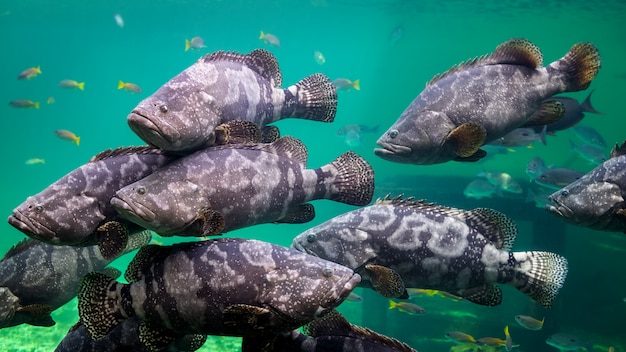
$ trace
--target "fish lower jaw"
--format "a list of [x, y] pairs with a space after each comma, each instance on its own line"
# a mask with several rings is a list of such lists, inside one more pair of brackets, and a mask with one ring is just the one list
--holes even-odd
[[29, 219], [19, 213], [14, 213], [13, 215], [9, 216], [8, 221], [9, 224], [21, 232], [32, 238], [36, 239], [43, 242], [50, 243], [56, 240], [56, 234], [52, 231], [44, 226], [37, 224], [33, 222]]
[[176, 143], [181, 137], [179, 132], [175, 129], [161, 121], [159, 126], [144, 114], [134, 109], [127, 117], [127, 121], [130, 128], [142, 139], [148, 143], [159, 148], [163, 145], [171, 145]]
[[139, 225], [144, 225], [140, 222], [149, 223], [153, 222], [156, 218], [155, 213], [144, 207], [140, 204], [134, 202], [131, 204], [118, 197], [113, 197], [110, 202], [111, 206], [123, 217], [129, 220], [134, 222], [138, 222]]

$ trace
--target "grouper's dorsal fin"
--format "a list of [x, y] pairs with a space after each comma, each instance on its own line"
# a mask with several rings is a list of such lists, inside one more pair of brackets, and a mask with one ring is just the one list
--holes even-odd
[[626, 139], [623, 143], [622, 141], [621, 147], [617, 142], [615, 145], [610, 154], [611, 159], [612, 158], [617, 157], [622, 155], [626, 155]]
[[42, 243], [38, 241], [33, 239], [27, 238], [25, 238], [13, 246], [6, 252], [4, 256], [0, 261], [2, 261], [6, 259], [26, 251], [38, 244]]
[[369, 329], [354, 325], [349, 322], [337, 311], [333, 310], [324, 316], [311, 322], [304, 327], [305, 334], [315, 338], [325, 336], [342, 336], [353, 337], [357, 339], [375, 341], [384, 346], [391, 348], [395, 351], [404, 352], [415, 352], [415, 350], [406, 344], [398, 340], [383, 335]]
[[396, 206], [409, 207], [417, 209], [424, 210], [438, 214], [460, 218], [464, 215], [465, 211], [461, 209], [453, 208], [434, 204], [436, 203], [427, 202], [423, 199], [417, 200], [412, 197], [403, 198], [403, 195], [399, 195], [392, 198], [388, 193], [386, 196], [381, 199], [377, 199], [373, 205], [391, 205]]
[[543, 56], [539, 48], [529, 41], [522, 38], [513, 38], [497, 46], [493, 53], [471, 59], [456, 65], [445, 72], [434, 76], [425, 86], [429, 86], [442, 79], [453, 74], [469, 68], [483, 66], [500, 64], [519, 65], [535, 68], [543, 66]]
[[151, 154], [166, 155], [167, 153], [160, 149], [148, 146], [132, 146], [130, 147], [121, 147], [113, 149], [108, 149], [101, 152], [91, 158], [88, 162], [95, 162], [104, 160], [110, 158], [126, 155], [147, 154]]
[[511, 251], [513, 245], [517, 235], [517, 228], [514, 222], [504, 214], [492, 209], [486, 208], [477, 208], [470, 211], [465, 212], [467, 225], [475, 229], [490, 241], [498, 248], [507, 251]]
[[233, 149], [237, 149], [256, 150], [277, 155], [286, 157], [294, 161], [299, 163], [305, 168], [308, 158], [308, 152], [306, 147], [299, 139], [289, 136], [284, 136], [271, 143], [259, 143], [231, 144], [208, 147], [207, 150], [216, 151], [214, 150]]
[[274, 87], [280, 87], [282, 84], [282, 75], [276, 58], [272, 53], [264, 49], [254, 49], [251, 53], [244, 55], [238, 53], [232, 52], [219, 51], [205, 56], [201, 60], [205, 62], [214, 61], [228, 61], [241, 63], [249, 68], [261, 76], [271, 81], [271, 85]]

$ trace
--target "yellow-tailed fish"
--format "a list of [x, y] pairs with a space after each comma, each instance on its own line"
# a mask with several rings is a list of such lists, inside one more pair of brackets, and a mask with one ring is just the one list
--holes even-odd
[[446, 338], [452, 341], [459, 343], [476, 343], [476, 341], [474, 337], [466, 333], [459, 331], [450, 331], [445, 334]]
[[66, 130], [62, 129], [60, 130], [55, 130], [56, 135], [60, 138], [69, 141], [74, 142], [78, 147], [80, 143], [80, 137], [76, 136], [73, 132]]
[[84, 90], [84, 88], [85, 82], [78, 82], [74, 80], [65, 79], [67, 80], [62, 80], [59, 82], [59, 86], [69, 89], [78, 89], [82, 91]]
[[26, 69], [23, 71], [18, 75], [18, 79], [22, 80], [25, 79], [27, 80], [33, 78], [42, 73], [39, 65], [38, 67], [33, 67]]
[[124, 82], [120, 80], [118, 82], [117, 89], [123, 89], [129, 92], [134, 93], [141, 93], [142, 91], [141, 87], [136, 84], [128, 82]]
[[25, 161], [26, 166], [27, 165], [44, 164], [45, 164], [45, 160], [41, 158], [32, 158]]
[[389, 300], [389, 310], [393, 309], [397, 309], [402, 312], [413, 315], [424, 314], [426, 313], [425, 309], [415, 304], [408, 302], [396, 302], [392, 300]]
[[485, 337], [477, 339], [477, 343], [483, 345], [487, 346], [496, 347], [505, 346], [506, 344], [506, 340], [494, 337]]
[[185, 39], [185, 51], [192, 50], [198, 50], [206, 47], [203, 38], [197, 36], [195, 37], [194, 37], [190, 40]]
[[438, 291], [436, 290], [429, 289], [411, 288], [406, 288], [407, 292], [411, 298], [417, 296], [424, 296], [424, 295], [432, 297], [432, 296], [436, 295]]
[[35, 102], [30, 100], [18, 99], [19, 100], [14, 100], [9, 102], [9, 105], [13, 107], [20, 108], [32, 108], [39, 109], [40, 105], [40, 103], [39, 102]]
[[543, 326], [545, 318], [544, 317], [541, 321], [529, 316], [523, 315], [516, 315], [515, 318], [516, 322], [521, 326], [529, 330], [541, 330]]
[[269, 33], [265, 33], [262, 31], [261, 30], [259, 38], [260, 40], [264, 40], [264, 42], [272, 46], [280, 46], [280, 41], [277, 36], [274, 35]]
[[344, 78], [338, 78], [332, 81], [332, 82], [334, 86], [335, 86], [337, 90], [346, 90], [348, 91], [353, 88], [356, 90], [360, 90], [360, 81], [359, 79], [352, 81], [348, 79]]
[[508, 324], [504, 329], [505, 337], [505, 348], [507, 351], [511, 351], [513, 348], [513, 342], [509, 332]]
[[54, 96], [49, 96], [46, 101], [48, 103], [46, 104], [51, 104], [55, 103], [55, 99]]

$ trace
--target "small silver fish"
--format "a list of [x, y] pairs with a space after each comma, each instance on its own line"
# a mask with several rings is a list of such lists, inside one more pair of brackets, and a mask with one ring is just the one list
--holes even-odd
[[518, 147], [527, 147], [532, 146], [533, 142], [539, 141], [546, 146], [546, 128], [545, 126], [540, 132], [536, 132], [533, 128], [527, 127], [516, 128], [510, 132], [503, 136], [495, 140], [488, 143], [488, 145], [502, 146], [511, 148]]
[[570, 149], [582, 158], [591, 164], [596, 166], [602, 163], [608, 159], [604, 150], [595, 146], [591, 144], [581, 144], [577, 145], [570, 139]]
[[531, 181], [535, 180], [538, 177], [549, 169], [550, 168], [545, 165], [545, 161], [540, 157], [535, 157], [527, 164], [526, 171], [527, 175], [529, 176]]
[[571, 183], [581, 178], [585, 173], [575, 170], [564, 168], [555, 168], [547, 170], [536, 178], [535, 182], [540, 185], [552, 189], [559, 189], [566, 186]]
[[593, 351], [593, 349], [588, 341], [584, 341], [579, 337], [573, 334], [569, 333], [561, 333], [556, 333], [550, 336], [546, 339], [546, 343], [551, 346], [555, 347], [561, 351], [577, 351], [584, 348], [588, 351]]
[[592, 145], [601, 149], [605, 149], [608, 147], [606, 142], [602, 136], [597, 130], [592, 127], [586, 126], [578, 125], [571, 128], [574, 133], [583, 143]]
[[472, 181], [465, 187], [464, 192], [465, 197], [470, 198], [479, 199], [486, 198], [490, 198], [496, 195], [500, 196], [501, 194], [499, 188], [488, 181], [482, 179], [478, 179]]

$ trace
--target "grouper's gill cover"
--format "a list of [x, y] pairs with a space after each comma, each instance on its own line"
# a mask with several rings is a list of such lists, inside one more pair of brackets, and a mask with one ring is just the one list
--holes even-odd
[[480, 147], [503, 136], [516, 128], [537, 125], [544, 125], [558, 120], [564, 113], [563, 102], [548, 99], [558, 93], [579, 91], [587, 88], [600, 69], [600, 57], [595, 47], [589, 43], [575, 44], [564, 57], [543, 68], [542, 54], [535, 45], [524, 39], [512, 39], [499, 45], [492, 54], [471, 60], [456, 66], [443, 74], [435, 76], [405, 110], [398, 119], [376, 142], [381, 148], [375, 149], [375, 153], [382, 158], [394, 162], [416, 164], [432, 164], [450, 161], [477, 161], [486, 154]]
[[184, 153], [215, 144], [216, 140], [215, 130], [219, 125], [237, 120], [244, 120], [254, 123], [260, 127], [284, 118], [295, 117], [326, 122], [333, 122], [337, 105], [337, 96], [335, 88], [330, 80], [322, 74], [314, 74], [285, 89], [280, 88], [282, 77], [276, 58], [267, 50], [257, 49], [246, 55], [220, 51], [205, 56], [166, 83], [152, 95], [140, 102], [127, 118], [128, 124], [135, 133], [147, 143], [165, 150]]
[[[38, 240], [55, 245], [71, 245], [84, 246], [101, 242], [100, 248], [106, 247], [102, 237], [98, 238], [101, 226], [120, 218], [116, 211], [110, 206], [110, 200], [117, 190], [146, 176], [175, 159], [161, 150], [149, 147], [130, 147], [104, 151], [95, 156], [87, 163], [70, 172], [37, 194], [28, 198], [14, 210], [7, 222], [27, 235]], [[125, 245], [121, 243], [118, 248], [112, 249], [114, 257]]]
[[183, 334], [201, 334], [243, 336], [256, 336], [290, 331], [323, 315], [340, 304], [360, 281], [360, 277], [349, 268], [284, 247], [260, 241], [229, 238], [185, 243], [168, 246], [149, 245], [141, 250], [130, 264], [125, 275], [130, 284], [122, 284], [97, 273], [89, 273], [81, 283], [78, 292], [79, 315], [90, 335], [98, 340], [124, 319], [134, 316], [144, 321], [145, 328], [140, 330], [140, 342], [158, 349], [160, 343], [164, 343]]
[[371, 201], [374, 187], [373, 170], [367, 161], [353, 152], [345, 153], [332, 162], [317, 169], [306, 169], [307, 151], [301, 141], [291, 137], [284, 137], [270, 144], [228, 145], [207, 148], [181, 158], [145, 178], [119, 190], [111, 200], [113, 207], [125, 218], [162, 235], [203, 236], [211, 235], [257, 224], [274, 222], [299, 223], [310, 221], [314, 216], [313, 206], [307, 202], [318, 199], [328, 199], [352, 205], [365, 205]]
[[[79, 247], [63, 246], [56, 246], [44, 243], [29, 238], [23, 240], [11, 248], [0, 261], [0, 328], [14, 326], [24, 323], [40, 326], [50, 326], [55, 324], [49, 314], [75, 297], [80, 279], [90, 271], [103, 271], [112, 259], [104, 259], [96, 246]], [[131, 234], [124, 253], [134, 250], [148, 243], [151, 237], [149, 231], [143, 231], [138, 233]]]
[[549, 196], [551, 203], [545, 206], [549, 211], [569, 222], [594, 229], [605, 231], [626, 232], [626, 141], [620, 145], [616, 144], [611, 153], [611, 158], [595, 168], [580, 178]]
[[386, 197], [372, 205], [346, 213], [308, 230], [294, 238], [292, 247], [351, 268], [363, 276], [362, 286], [371, 287], [387, 297], [408, 297], [406, 288], [420, 288], [446, 291], [483, 305], [498, 305], [501, 301], [501, 291], [494, 283], [511, 285], [547, 307], [551, 305], [567, 274], [567, 261], [557, 254], [537, 251], [510, 252], [517, 230], [513, 222], [502, 214], [494, 210], [483, 208], [466, 211], [407, 199]]

